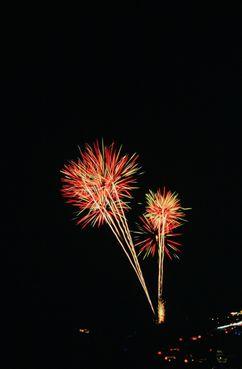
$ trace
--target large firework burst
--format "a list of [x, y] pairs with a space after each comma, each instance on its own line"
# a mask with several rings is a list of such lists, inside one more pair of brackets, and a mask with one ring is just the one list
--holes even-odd
[[123, 211], [129, 208], [129, 200], [131, 197], [131, 192], [135, 187], [136, 179], [134, 175], [140, 170], [137, 163], [138, 156], [135, 154], [129, 157], [127, 155], [121, 156], [120, 151], [116, 149], [114, 143], [109, 146], [100, 146], [97, 141], [93, 146], [86, 144], [84, 152], [80, 151], [81, 157], [76, 162], [72, 161], [69, 164], [65, 165], [63, 170], [61, 171], [64, 175], [62, 192], [67, 201], [78, 208], [78, 224], [82, 224], [83, 227], [90, 223], [99, 226], [105, 222], [107, 214], [113, 218], [116, 214], [121, 215]]
[[77, 223], [84, 227], [89, 224], [99, 226], [106, 222], [111, 229], [129, 260], [143, 288], [153, 312], [154, 311], [138, 260], [125, 214], [125, 212], [129, 207], [129, 202], [132, 197], [131, 192], [136, 186], [136, 179], [135, 175], [139, 173], [140, 168], [137, 163], [138, 156], [134, 154], [131, 156], [125, 155], [121, 155], [121, 146], [118, 150], [113, 142], [110, 146], [105, 146], [103, 141], [101, 145], [97, 141], [91, 146], [86, 143], [84, 151], [80, 151], [80, 158], [65, 165], [61, 172], [64, 176], [62, 178], [63, 186], [61, 191], [67, 202], [78, 208], [77, 217]]

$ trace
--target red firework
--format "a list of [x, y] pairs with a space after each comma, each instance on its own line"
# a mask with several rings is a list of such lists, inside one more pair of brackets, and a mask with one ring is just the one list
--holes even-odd
[[163, 234], [164, 240], [164, 250], [167, 256], [172, 260], [172, 256], [179, 258], [177, 254], [182, 250], [178, 248], [182, 245], [171, 238], [181, 235], [178, 233], [174, 233], [174, 230], [181, 225], [185, 215], [183, 211], [185, 209], [181, 207], [179, 199], [177, 198], [177, 194], [170, 191], [166, 191], [164, 187], [163, 192], [160, 189], [155, 193], [151, 191], [146, 195], [146, 211], [144, 215], [140, 217], [139, 231], [135, 232], [143, 239], [135, 245], [141, 247], [140, 252], [145, 252], [144, 258], [150, 254], [154, 256], [159, 246], [159, 235]]
[[[140, 247], [140, 253], [144, 253], [144, 258], [151, 255], [153, 258], [158, 250], [158, 229], [155, 227], [153, 222], [148, 218], [144, 216], [140, 216], [140, 222], [138, 225], [139, 231], [136, 232], [138, 240], [141, 236], [143, 240], [139, 240], [136, 244], [136, 246]], [[166, 242], [165, 243], [164, 250], [169, 259], [172, 259], [172, 257], [179, 259], [178, 253], [181, 252], [180, 248], [181, 244], [171, 238], [181, 235], [180, 233], [173, 233], [171, 229], [170, 232], [165, 234], [165, 238]]]
[[170, 238], [179, 235], [174, 233], [174, 230], [182, 224], [185, 215], [183, 211], [186, 208], [182, 208], [176, 194], [169, 191], [166, 192], [165, 187], [162, 192], [160, 189], [155, 193], [151, 191], [146, 195], [146, 211], [143, 217], [142, 216], [138, 234], [142, 236], [142, 240], [135, 245], [141, 247], [140, 252], [145, 252], [145, 257], [151, 254], [153, 257], [157, 251], [158, 259], [158, 269], [157, 300], [158, 303], [157, 308], [157, 323], [159, 324], [164, 322], [165, 316], [164, 303], [162, 295], [163, 294], [164, 260], [165, 253], [171, 260], [172, 255], [178, 258], [177, 252], [179, 252], [181, 244]]
[[125, 212], [129, 207], [129, 201], [136, 182], [135, 175], [140, 169], [137, 163], [138, 156], [135, 154], [129, 157], [128, 155], [121, 155], [121, 148], [117, 149], [113, 143], [109, 146], [99, 145], [98, 141], [91, 146], [86, 143], [84, 152], [80, 151], [81, 157], [76, 161], [72, 161], [63, 167], [65, 168], [60, 172], [64, 175], [62, 179], [63, 185], [61, 192], [68, 202], [78, 208], [78, 219], [77, 223], [84, 227], [89, 224], [100, 226], [106, 221], [126, 255], [136, 274], [141, 284], [153, 312], [154, 310], [137, 257], [125, 214]]
[[105, 222], [108, 216], [112, 217], [129, 208], [128, 202], [131, 197], [131, 192], [136, 182], [134, 175], [138, 172], [139, 168], [137, 162], [138, 156], [135, 154], [130, 157], [126, 155], [121, 156], [121, 148], [116, 149], [114, 142], [109, 146], [100, 146], [97, 141], [93, 146], [86, 144], [83, 153], [80, 149], [81, 156], [76, 162], [72, 160], [69, 164], [65, 165], [61, 172], [65, 175], [62, 179], [63, 184], [62, 191], [63, 196], [67, 199], [67, 202], [78, 208], [78, 223], [84, 227], [88, 224], [97, 225], [99, 226]]
[[151, 191], [146, 195], [147, 206], [146, 207], [146, 215], [149, 220], [153, 223], [155, 228], [159, 228], [163, 227], [165, 235], [176, 228], [181, 225], [185, 215], [182, 210], [186, 210], [180, 206], [180, 200], [177, 198], [178, 194], [168, 191], [164, 187], [163, 192], [159, 189], [155, 193]]

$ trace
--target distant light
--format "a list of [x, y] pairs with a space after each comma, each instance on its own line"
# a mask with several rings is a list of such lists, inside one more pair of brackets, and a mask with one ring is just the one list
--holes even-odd
[[211, 348], [210, 347], [209, 352], [212, 352], [214, 350]]
[[196, 341], [198, 337], [194, 336], [192, 336], [191, 339], [192, 341]]
[[203, 337], [200, 335], [198, 335], [198, 339], [201, 339]]
[[81, 328], [80, 327], [79, 332], [85, 334], [89, 334], [90, 332], [90, 330], [86, 328]]
[[163, 358], [166, 360], [168, 360], [168, 357], [166, 356]]
[[184, 360], [184, 363], [188, 363], [188, 359], [186, 357]]
[[162, 355], [162, 353], [163, 352], [159, 351], [158, 350], [157, 355]]
[[172, 352], [173, 351], [180, 351], [180, 348], [176, 347], [168, 349]]
[[182, 342], [183, 340], [182, 336], [181, 338], [180, 336], [179, 341]]
[[242, 315], [242, 310], [238, 311], [240, 312], [230, 312], [230, 315], [234, 316], [238, 315], [236, 316]]

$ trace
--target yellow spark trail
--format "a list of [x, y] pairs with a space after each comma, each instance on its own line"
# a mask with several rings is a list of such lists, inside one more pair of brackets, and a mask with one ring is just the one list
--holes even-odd
[[[90, 190], [86, 184], [86, 182], [84, 178], [85, 188], [86, 190], [90, 195], [98, 208], [103, 215], [109, 226], [116, 238], [126, 255], [137, 276], [146, 295], [149, 303], [154, 314], [154, 309], [151, 301], [149, 295], [147, 288], [144, 281], [143, 277], [137, 268], [137, 266], [135, 261], [134, 259], [134, 264], [124, 245], [120, 238], [120, 233], [116, 226], [118, 226], [122, 233], [128, 247], [132, 253], [129, 242], [127, 240], [127, 236], [122, 228], [120, 223], [116, 216], [115, 211], [114, 210], [112, 214], [113, 214], [117, 222], [116, 225], [113, 219], [108, 212], [106, 208], [102, 209], [100, 205], [96, 200], [94, 194]], [[111, 209], [113, 209], [112, 205], [108, 200], [107, 202]], [[114, 203], [113, 199], [112, 198], [112, 203]]]

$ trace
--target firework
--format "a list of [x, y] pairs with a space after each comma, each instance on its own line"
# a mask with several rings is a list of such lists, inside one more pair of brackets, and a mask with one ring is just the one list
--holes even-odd
[[[158, 251], [158, 233], [159, 235], [158, 229], [150, 219], [144, 216], [140, 216], [140, 222], [138, 225], [138, 231], [135, 232], [137, 236], [136, 237], [137, 243], [136, 241], [136, 246], [139, 246], [140, 250], [138, 255], [143, 253], [144, 257], [145, 258], [151, 255], [153, 258]], [[179, 254], [181, 251], [180, 247], [181, 243], [173, 240], [174, 237], [181, 235], [180, 233], [175, 233], [170, 230], [170, 233], [165, 234], [166, 242], [164, 246], [164, 250], [169, 259], [175, 258], [179, 259]]]
[[125, 155], [121, 155], [121, 148], [117, 149], [114, 143], [106, 147], [102, 141], [101, 147], [97, 141], [93, 146], [86, 144], [84, 151], [80, 151], [80, 158], [65, 165], [61, 173], [64, 175], [62, 179], [63, 185], [61, 192], [68, 202], [77, 208], [77, 221], [84, 229], [87, 225], [98, 226], [107, 223], [115, 236], [126, 255], [138, 278], [145, 293], [152, 310], [154, 312], [153, 307], [138, 260], [125, 213], [130, 207], [129, 203], [132, 196], [132, 190], [136, 188], [136, 176], [140, 171], [137, 161], [138, 157], [135, 153], [131, 156]]
[[157, 252], [158, 256], [158, 283], [157, 298], [158, 304], [157, 313], [158, 317], [157, 320], [158, 324], [164, 322], [165, 316], [164, 302], [162, 300], [164, 272], [163, 268], [164, 264], [164, 258], [165, 254], [172, 260], [172, 256], [179, 258], [178, 254], [180, 251], [181, 244], [173, 239], [176, 236], [181, 235], [174, 232], [179, 226], [183, 224], [185, 215], [184, 211], [189, 208], [182, 208], [177, 194], [165, 190], [165, 187], [162, 192], [159, 188], [156, 193], [151, 191], [146, 195], [146, 210], [144, 215], [140, 219], [139, 230], [136, 232], [142, 239], [135, 245], [140, 247], [140, 252], [144, 252], [144, 257], [150, 255], [154, 256]]
[[[62, 192], [67, 201], [78, 208], [78, 214], [79, 218], [78, 223], [84, 227], [89, 224], [101, 226], [106, 221], [105, 214], [107, 214], [111, 217], [115, 217], [116, 213], [120, 216], [122, 212], [121, 209], [125, 210], [129, 208], [129, 200], [131, 197], [131, 192], [135, 187], [136, 180], [134, 175], [140, 170], [137, 164], [137, 160], [138, 156], [134, 154], [130, 158], [126, 155], [121, 157], [120, 150], [116, 150], [114, 144], [105, 147], [102, 143], [102, 147], [96, 142], [92, 147], [86, 143], [84, 152], [80, 151], [81, 157], [76, 162], [72, 161], [61, 171], [64, 175]], [[108, 200], [111, 200], [115, 206], [115, 211], [111, 206]]]
[[146, 196], [146, 215], [152, 222], [157, 229], [163, 228], [163, 232], [166, 234], [181, 225], [184, 220], [185, 213], [182, 211], [187, 209], [181, 207], [180, 202], [178, 198], [178, 194], [167, 191], [164, 187], [163, 192], [159, 188], [156, 193], [151, 190]]
[[157, 324], [160, 324], [165, 322], [165, 304], [163, 300], [159, 299], [158, 300], [157, 318]]

